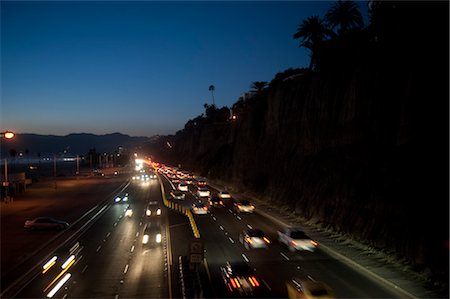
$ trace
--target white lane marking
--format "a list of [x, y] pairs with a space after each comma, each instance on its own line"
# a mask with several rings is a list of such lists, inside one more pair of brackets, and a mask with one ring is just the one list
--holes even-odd
[[99, 245], [96, 251], [97, 252], [101, 249], [101, 245]]
[[111, 233], [109, 231], [108, 234], [107, 233], [106, 238], [108, 238], [109, 237]]
[[233, 213], [231, 209], [227, 210], [231, 213]]
[[219, 226], [221, 230], [224, 230], [224, 227], [223, 226]]
[[234, 241], [230, 236], [229, 238], [230, 242], [233, 243], [234, 243]]
[[114, 227], [117, 226], [117, 222], [115, 222], [114, 225]]
[[118, 299], [119, 297], [119, 295], [117, 293], [115, 296], [115, 299]]
[[123, 273], [127, 273], [129, 265], [127, 264], [125, 267], [125, 268]]
[[65, 295], [61, 298], [63, 299], [67, 298], [68, 294], [67, 292], [66, 294], [63, 294]]
[[84, 273], [88, 267], [88, 265], [87, 265], [83, 268], [82, 273]]
[[247, 223], [247, 227], [250, 229], [252, 229], [252, 226], [248, 224]]
[[218, 220], [215, 218], [217, 217], [212, 216], [214, 217], [212, 217], [214, 221]]
[[142, 222], [141, 221], [139, 225], [142, 226]]
[[263, 278], [262, 281], [266, 286], [269, 290], [269, 291], [273, 290], [271, 288]]
[[237, 216], [238, 221], [239, 220], [241, 220], [243, 219], [239, 216]]
[[139, 232], [137, 232], [136, 235], [137, 238], [139, 236]]
[[243, 259], [247, 262], [249, 262], [249, 260], [245, 254], [242, 254]]
[[118, 220], [120, 220], [123, 216], [124, 215], [120, 215]]
[[309, 275], [306, 276], [311, 280], [315, 282], [315, 279], [314, 279]]
[[135, 248], [134, 244], [131, 248], [131, 252], [133, 252]]
[[289, 257], [282, 252], [279, 253], [287, 260], [290, 260]]

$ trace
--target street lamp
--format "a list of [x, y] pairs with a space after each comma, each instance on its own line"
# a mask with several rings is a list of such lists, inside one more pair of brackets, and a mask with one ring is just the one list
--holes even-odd
[[[5, 198], [8, 198], [8, 190], [9, 186], [8, 179], [8, 173], [7, 158], [5, 158], [4, 169], [5, 174], [3, 186], [5, 187]], [[10, 139], [12, 138], [16, 135], [12, 132], [10, 131], [6, 131], [4, 132], [0, 132], [0, 137], [5, 137], [3, 138]]]

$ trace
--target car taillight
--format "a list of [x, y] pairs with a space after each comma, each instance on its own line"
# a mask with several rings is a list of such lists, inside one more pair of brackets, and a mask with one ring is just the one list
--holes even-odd
[[298, 244], [294, 241], [292, 241], [289, 243], [293, 246], [296, 246]]
[[204, 209], [206, 212], [207, 208], [208, 207], [203, 207], [203, 211]]
[[241, 287], [239, 282], [237, 278], [234, 278], [234, 280], [238, 289], [239, 288]]
[[233, 288], [234, 289], [237, 287], [235, 281], [234, 283], [234, 279], [232, 278], [230, 278], [230, 281]]
[[249, 277], [248, 279], [252, 286], [255, 287], [256, 285], [253, 280], [252, 277]]
[[252, 278], [252, 279], [256, 286], [258, 287], [260, 284], [259, 283], [253, 275]]
[[268, 238], [264, 237], [263, 236], [263, 240], [267, 243], [270, 244], [270, 240]]
[[223, 202], [222, 201], [218, 202], [221, 204], [219, 205], [223, 205]]
[[317, 247], [318, 245], [318, 243], [312, 240], [310, 242], [315, 246]]

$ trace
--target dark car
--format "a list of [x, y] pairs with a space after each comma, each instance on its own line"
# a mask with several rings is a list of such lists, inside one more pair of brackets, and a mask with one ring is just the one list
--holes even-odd
[[69, 225], [67, 222], [49, 217], [39, 217], [34, 219], [25, 221], [24, 228], [33, 230], [36, 229], [52, 229], [61, 230], [65, 229], [69, 227]]
[[159, 205], [158, 201], [150, 201], [147, 206], [145, 213], [147, 214], [145, 215], [151, 217], [156, 216], [160, 216], [162, 212], [160, 204]]
[[215, 195], [214, 195], [208, 200], [208, 204], [212, 207], [219, 207], [219, 208], [224, 206], [223, 200], [217, 196]]
[[161, 225], [158, 223], [147, 223], [144, 229], [144, 231], [142, 239], [142, 244], [147, 246], [154, 245], [159, 245], [162, 241], [162, 232]]
[[263, 283], [261, 279], [255, 272], [247, 263], [241, 262], [228, 262], [223, 266], [221, 268], [221, 273], [223, 281], [226, 287], [230, 297], [263, 297], [267, 294], [267, 290], [263, 287]]

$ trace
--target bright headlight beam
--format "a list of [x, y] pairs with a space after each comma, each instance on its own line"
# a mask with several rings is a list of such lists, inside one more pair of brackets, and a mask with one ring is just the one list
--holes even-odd
[[44, 270], [50, 267], [56, 262], [57, 258], [57, 256], [55, 256], [51, 258], [43, 267]]
[[156, 241], [157, 243], [161, 243], [161, 234], [157, 234], [156, 237]]
[[75, 258], [74, 254], [73, 256], [72, 254], [63, 264], [61, 267], [63, 268], [61, 269], [65, 269]]
[[47, 298], [52, 298], [61, 287], [70, 279], [71, 275], [70, 273], [67, 273], [58, 283], [47, 295]]

